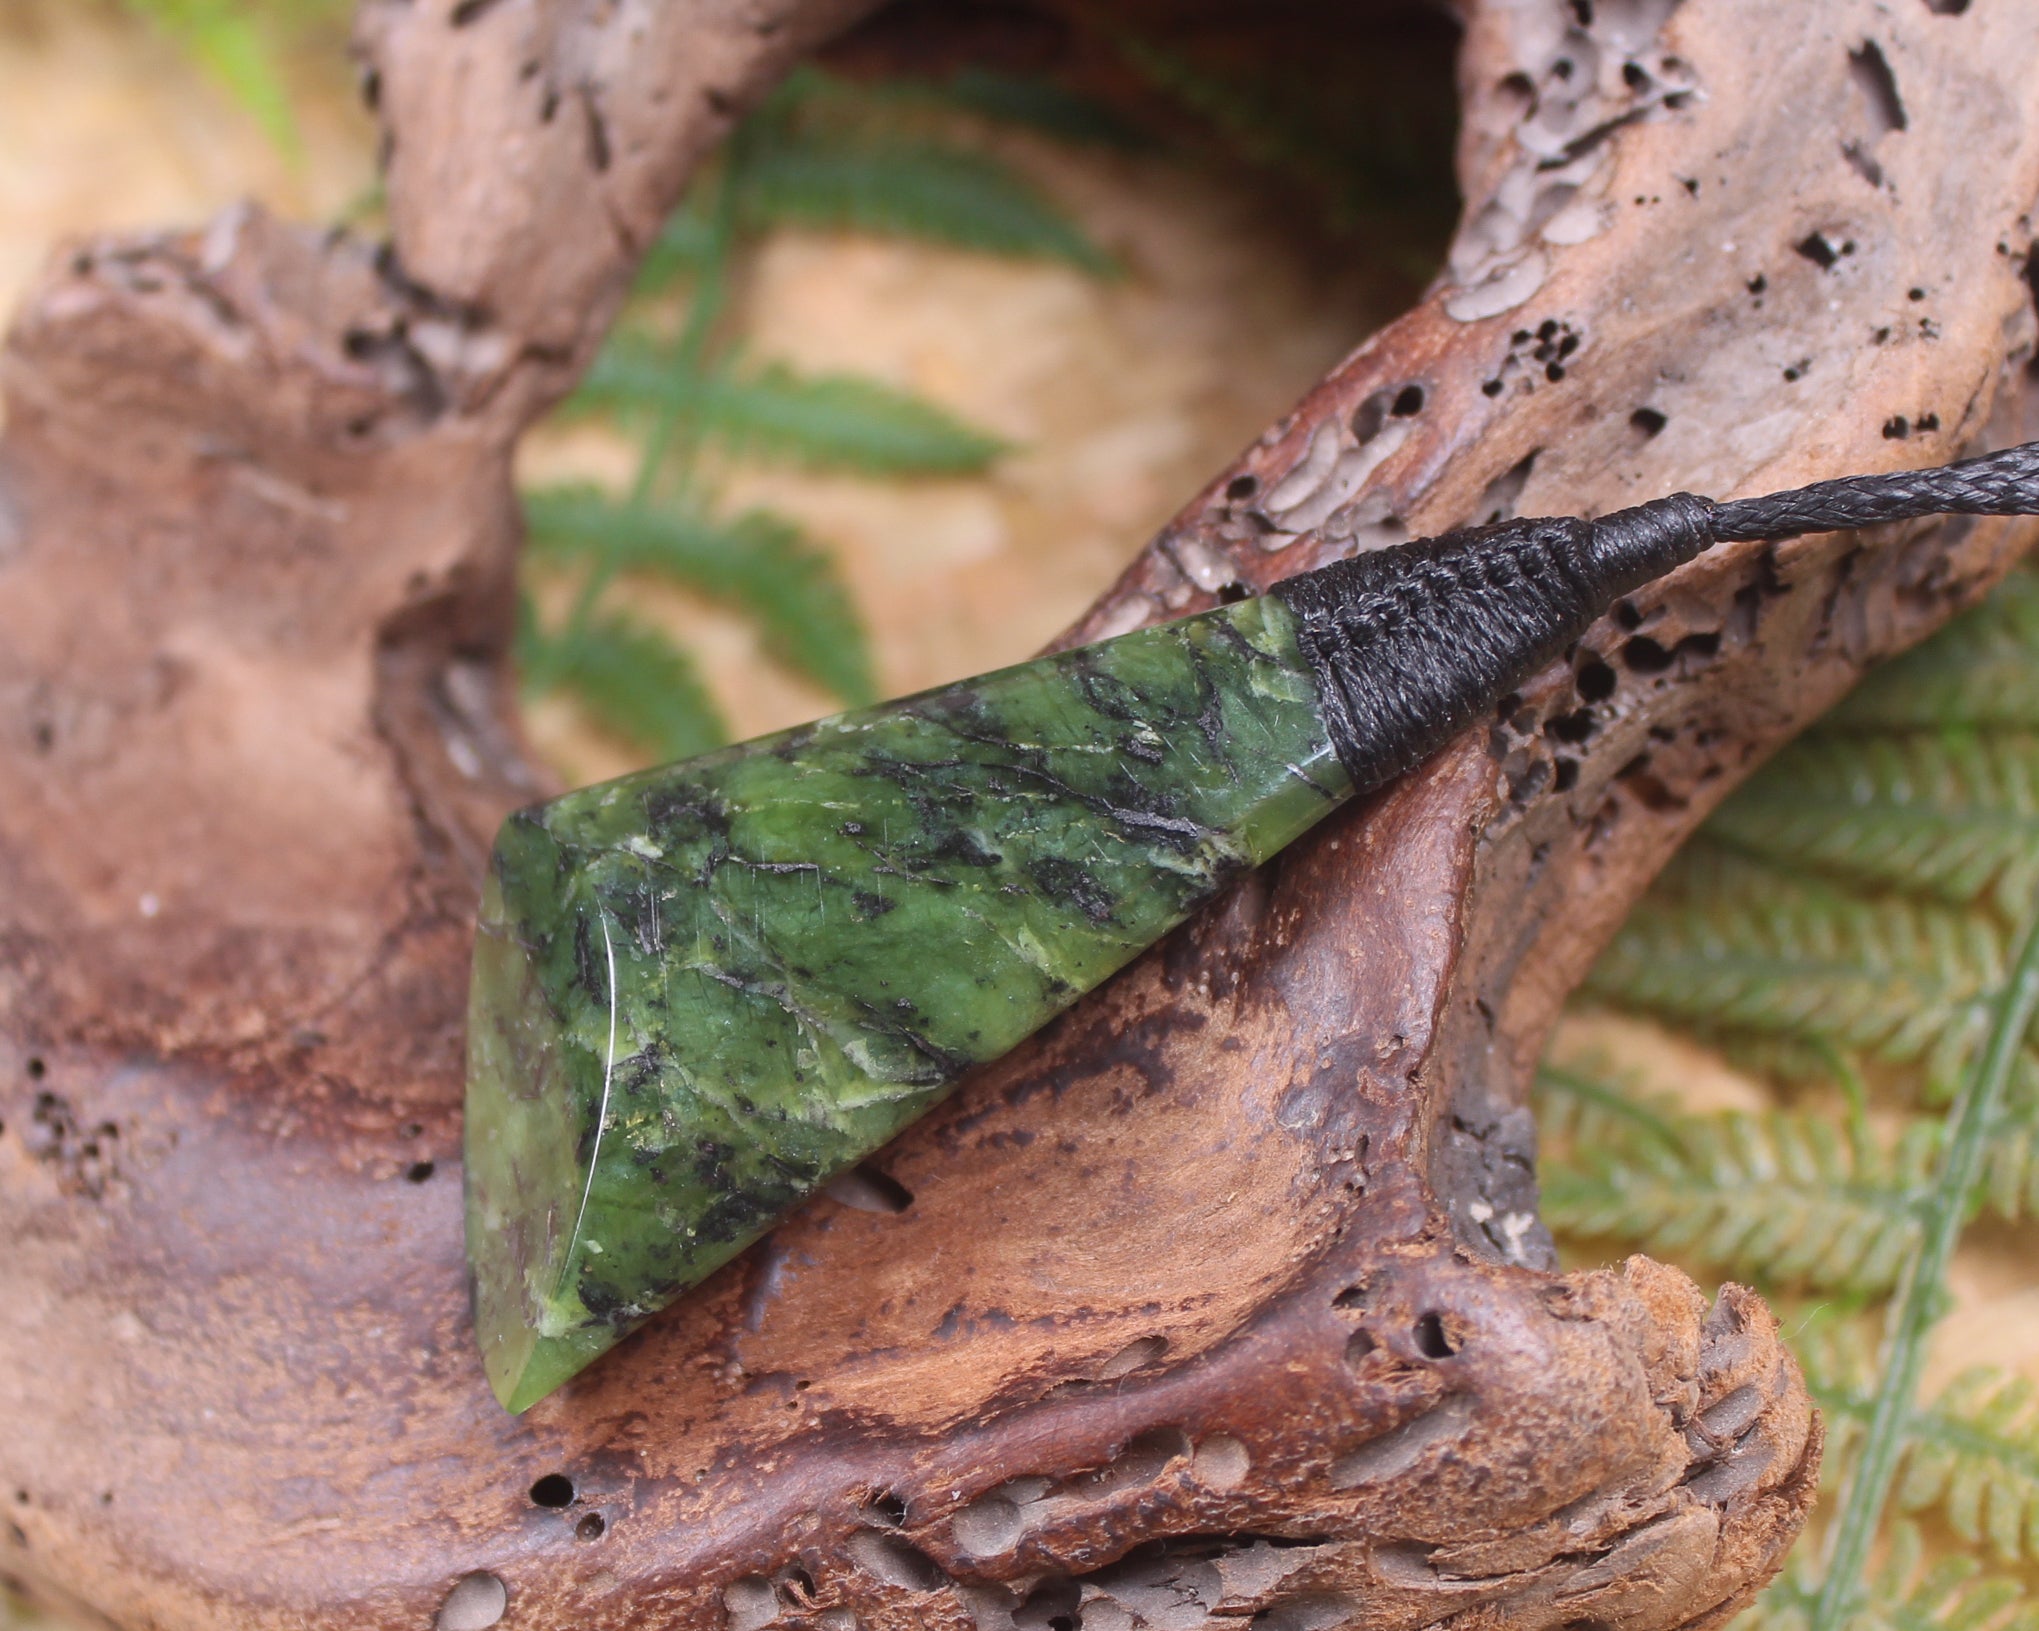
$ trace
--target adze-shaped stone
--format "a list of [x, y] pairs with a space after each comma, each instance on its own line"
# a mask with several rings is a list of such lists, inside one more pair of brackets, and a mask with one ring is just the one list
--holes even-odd
[[1582, 633], [1610, 602], [1723, 539], [1772, 538], [1944, 511], [2027, 514], [2039, 508], [2039, 444], [1940, 470], [1845, 481], [1726, 505], [1683, 494], [1601, 519], [1518, 521], [1381, 550], [1289, 580], [1266, 596], [597, 786], [512, 816], [498, 837], [483, 897], [470, 1018], [466, 1152], [468, 1244], [483, 1361], [498, 1397], [514, 1412], [533, 1404], [933, 1105], [967, 1069], [1003, 1054], [1337, 805], [1418, 763]]

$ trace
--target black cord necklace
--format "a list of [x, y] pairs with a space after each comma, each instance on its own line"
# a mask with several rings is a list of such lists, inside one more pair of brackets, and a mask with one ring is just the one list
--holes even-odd
[[1341, 803], [1414, 767], [1581, 636], [1614, 601], [1720, 542], [1776, 539], [1941, 514], [2039, 514], [2039, 443], [1933, 470], [1839, 480], [1725, 504], [1683, 493], [1598, 519], [1523, 519], [1412, 542], [1303, 573], [1261, 597], [583, 790], [511, 817], [499, 835], [481, 907], [470, 1018], [466, 1150], [468, 1244], [483, 1360], [500, 1399], [522, 1411], [938, 1101], [967, 1069], [1002, 1054]]

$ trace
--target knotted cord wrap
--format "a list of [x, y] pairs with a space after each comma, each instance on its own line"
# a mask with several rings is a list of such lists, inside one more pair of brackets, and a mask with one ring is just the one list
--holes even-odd
[[1358, 556], [1279, 583], [1271, 591], [1295, 618], [1299, 643], [1317, 682], [1326, 729], [1357, 791], [1370, 791], [1416, 766], [1580, 637], [1612, 602], [1722, 542], [1768, 541], [1944, 514], [2023, 515], [2039, 513], [2039, 442], [1935, 468], [1832, 480], [1774, 494], [1723, 503], [1683, 492], [1599, 518], [1528, 518], [1455, 531]]

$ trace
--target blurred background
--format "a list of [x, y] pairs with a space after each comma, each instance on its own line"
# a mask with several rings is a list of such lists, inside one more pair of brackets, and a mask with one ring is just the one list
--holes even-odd
[[[1026, 657], [1073, 619], [1165, 519], [1346, 351], [1420, 295], [1454, 222], [1452, 20], [1425, 0], [1117, 1], [1109, 6], [906, 0], [808, 66], [748, 121], [675, 213], [587, 386], [527, 443], [520, 471], [532, 525], [519, 650], [534, 745], [567, 781], [582, 782]], [[1878, 1626], [2038, 1624], [2039, 1377], [2039, 1050], [2026, 1040], [1980, 1196], [1936, 1188], [1948, 1105], [1958, 1099], [2039, 881], [2039, 584], [2021, 575], [1977, 618], [1880, 677], [1728, 805], [1646, 901], [1574, 1006], [1539, 1089], [1547, 1210], [1568, 1264], [1604, 1263], [1637, 1248], [1681, 1264], [1710, 1291], [1727, 1277], [1755, 1283], [1780, 1306], [1831, 1422], [1830, 1491], [1865, 1448], [1894, 1447], [1901, 1470], [1893, 1499], [1851, 1517], [1876, 1532]], [[0, 315], [69, 237], [193, 224], [246, 196], [298, 220], [381, 231], [373, 132], [356, 96], [342, 0], [0, 0]], [[1871, 1428], [1878, 1381], [1908, 1344], [1929, 1356], [1918, 1411]], [[1763, 1613], [1776, 1625], [1818, 1625], [1819, 1531]], [[1951, 1207], [1972, 1220], [1952, 1266], [1921, 1289], [1904, 1278], [1927, 1228]], [[0, 1627], [34, 1617], [0, 1575]]]

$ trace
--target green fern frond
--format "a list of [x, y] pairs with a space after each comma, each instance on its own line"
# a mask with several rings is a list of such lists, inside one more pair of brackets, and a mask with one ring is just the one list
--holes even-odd
[[1800, 741], [1730, 798], [1710, 820], [1709, 834], [1784, 866], [1812, 866], [1857, 882], [1898, 887], [1965, 904], [1989, 895], [2006, 916], [2015, 916], [2039, 882], [2039, 736], [2023, 730], [1980, 733], [1971, 730], [1880, 734], [1821, 730]]
[[669, 366], [651, 347], [626, 340], [606, 347], [575, 398], [577, 407], [634, 415], [677, 414], [699, 439], [716, 441], [730, 451], [778, 457], [819, 468], [846, 469], [872, 475], [961, 475], [982, 472], [1004, 449], [1004, 444], [923, 399], [866, 378], [847, 375], [802, 376], [774, 364], [742, 376], [720, 373], [701, 376]]
[[[1916, 1525], [1899, 1523], [1892, 1526], [1879, 1568], [1866, 1583], [1861, 1600], [1841, 1624], [1845, 1631], [2039, 1631], [2039, 1604], [2020, 1581], [1985, 1573], [1982, 1564], [1967, 1556], [1930, 1560]], [[1812, 1622], [1820, 1590], [1813, 1564], [1801, 1557], [1747, 1610], [1732, 1623], [1731, 1631], [1805, 1631]]]
[[929, 121], [916, 115], [965, 113], [997, 127], [1026, 129], [1069, 145], [1135, 149], [1151, 145], [1149, 139], [1108, 105], [1047, 76], [1004, 72], [979, 66], [965, 67], [942, 79], [912, 75], [872, 80], [849, 78], [805, 63], [793, 71], [769, 101], [767, 115], [782, 124], [798, 121], [828, 132], [928, 131]]
[[1979, 1202], [2007, 1223], [2039, 1218], [2039, 1124], [2030, 1105], [2018, 1106], [1996, 1130], [1985, 1153]]
[[[1927, 1100], [1943, 1100], [1983, 1030], [2007, 961], [2006, 936], [1993, 921], [1937, 903], [1896, 897], [1864, 898], [1734, 854], [1701, 838], [1680, 854], [1663, 883], [1634, 913], [1590, 975], [1586, 988], [1600, 998], [1698, 1028], [1723, 1027], [1863, 1053], [1886, 1063], [1919, 1067]], [[2027, 1099], [2039, 1081], [2039, 1058], [2021, 1063], [2016, 1096]]]
[[1542, 1214], [1554, 1230], [1580, 1239], [1617, 1239], [1765, 1284], [1858, 1296], [1880, 1294], [1894, 1286], [1921, 1238], [1916, 1202], [1938, 1146], [1936, 1121], [1913, 1121], [1890, 1149], [1853, 1143], [1827, 1118], [1786, 1113], [1691, 1115], [1625, 1100], [1623, 1089], [1582, 1072], [1546, 1069], [1540, 1081], [1546, 1133], [1566, 1143], [1563, 1160], [1545, 1166]]
[[[2039, 1559], [2039, 1393], [2028, 1380], [1992, 1367], [1975, 1367], [1954, 1378], [1931, 1403], [1916, 1409], [1907, 1424], [1908, 1445], [1892, 1491], [1897, 1509], [1911, 1515], [1938, 1514], [1959, 1538], [2013, 1564]], [[1821, 1321], [1803, 1331], [1793, 1345], [1811, 1394], [1827, 1418], [1829, 1455], [1844, 1457], [1871, 1414], [1878, 1356], [1876, 1341], [1859, 1322]]]
[[1008, 257], [1060, 260], [1102, 277], [1116, 274], [1116, 262], [1010, 167], [993, 157], [935, 140], [877, 134], [809, 133], [789, 128], [759, 143], [743, 169], [741, 203], [746, 222], [754, 226], [791, 225], [911, 238]]
[[1873, 672], [1825, 718], [1823, 730], [1885, 730], [1959, 727], [2039, 729], [2039, 574], [2027, 569], [2012, 574], [1984, 603], [1906, 655]]
[[634, 290], [642, 295], [662, 294], [684, 279], [700, 276], [722, 247], [714, 222], [701, 202], [704, 189], [696, 188], [673, 210], [639, 266]]
[[758, 621], [772, 656], [809, 676], [852, 705], [874, 700], [875, 690], [865, 632], [833, 561], [784, 519], [755, 511], [725, 522], [693, 508], [630, 506], [588, 486], [536, 490], [525, 494], [531, 546], [539, 558], [609, 560], [617, 571], [649, 573], [736, 606]]
[[1912, 1423], [1912, 1442], [1895, 1493], [1901, 1511], [1939, 1510], [1955, 1533], [1972, 1544], [1986, 1544], [2001, 1561], [2012, 1562], [2039, 1557], [2039, 1415], [2031, 1382], [1987, 1367], [1964, 1372]]
[[583, 628], [546, 632], [529, 616], [523, 623], [519, 655], [526, 683], [535, 690], [563, 689], [574, 695], [603, 724], [655, 759], [668, 760], [690, 757], [727, 742], [728, 731], [692, 660], [661, 633], [617, 613], [590, 619]]
[[1837, 1084], [1850, 1070], [1859, 1076], [1859, 1060], [1852, 1050], [1839, 1049], [1823, 1038], [1753, 1032], [1722, 1025], [1695, 1026], [1734, 1068], [1756, 1079], [1788, 1087]]
[[937, 100], [1002, 126], [1024, 128], [1065, 143], [1132, 151], [1152, 145], [1148, 138], [1108, 106], [1046, 77], [1005, 73], [972, 66], [928, 87]]
[[[273, 145], [294, 163], [302, 160], [302, 139], [293, 111], [292, 95], [282, 76], [273, 40], [257, 14], [262, 8], [230, 0], [122, 0], [127, 9], [155, 23], [254, 118]], [[285, 20], [301, 22], [319, 20], [333, 8], [313, 1]]]

